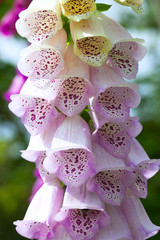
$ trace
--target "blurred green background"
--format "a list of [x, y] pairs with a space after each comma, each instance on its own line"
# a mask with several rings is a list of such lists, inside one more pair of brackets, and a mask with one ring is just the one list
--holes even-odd
[[[16, 73], [15, 64], [11, 64], [1, 56], [1, 50], [4, 46], [0, 43], [0, 240], [22, 240], [23, 238], [17, 234], [13, 225], [13, 221], [23, 218], [29, 202], [28, 200], [31, 193], [32, 185], [34, 181], [33, 173], [34, 165], [24, 160], [20, 156], [20, 150], [26, 149], [29, 137], [20, 120], [8, 111], [8, 104], [3, 98], [3, 94], [8, 89], [11, 82]], [[160, 16], [159, 12], [160, 8], [160, 0], [144, 0], [144, 4], [145, 14], [140, 17], [127, 8], [114, 3], [112, 7], [107, 13], [108, 14], [115, 9], [116, 13], [122, 25], [130, 31], [134, 37], [145, 38], [148, 51], [144, 61], [140, 65], [140, 72], [136, 80], [132, 81], [138, 83], [140, 92], [142, 96], [142, 100], [140, 106], [132, 113], [140, 117], [139, 118], [143, 126], [143, 131], [138, 137], [138, 139], [150, 157], [154, 159], [160, 158], [160, 30]], [[148, 194], [147, 199], [142, 200], [148, 214], [154, 224], [160, 225], [160, 173], [157, 173], [148, 183]], [[11, 8], [13, 1], [9, 0], [3, 0], [0, 4], [0, 20], [4, 14]], [[156, 240], [160, 239], [160, 233], [150, 239]], [[15, 36], [14, 41], [19, 41], [21, 37]], [[9, 41], [8, 36], [5, 42]]]

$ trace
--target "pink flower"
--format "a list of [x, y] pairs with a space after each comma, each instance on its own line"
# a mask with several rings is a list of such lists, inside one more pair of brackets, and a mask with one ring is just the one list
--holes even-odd
[[134, 138], [140, 133], [142, 129], [141, 125], [138, 121], [138, 118], [128, 118], [125, 122], [121, 123], [113, 123], [109, 122], [101, 125], [99, 123], [99, 128], [93, 133], [93, 137], [95, 140], [97, 142], [109, 153], [114, 156], [118, 158], [124, 158], [128, 155], [131, 148], [131, 143], [133, 138]]
[[69, 45], [66, 53], [64, 57], [65, 63], [65, 67], [44, 89], [44, 95], [48, 99], [54, 101], [55, 106], [62, 112], [66, 115], [68, 116], [72, 116], [80, 113], [85, 107], [89, 102], [89, 98], [93, 95], [94, 91], [93, 87], [89, 80], [90, 76], [89, 75], [89, 69], [88, 65], [82, 62], [74, 53], [72, 44], [70, 45]]
[[149, 238], [155, 235], [160, 229], [160, 227], [157, 226], [152, 223], [149, 218], [142, 204], [139, 199], [130, 193], [130, 191], [128, 191], [122, 203], [121, 207], [120, 207], [126, 219], [128, 224], [134, 240], [148, 239]]
[[57, 221], [65, 227], [65, 229], [73, 240], [89, 240], [94, 239], [94, 238], [101, 228], [102, 228], [106, 227], [109, 223], [109, 217], [107, 213], [105, 211], [103, 202], [99, 199], [95, 193], [90, 193], [86, 191], [85, 186], [81, 186], [80, 188], [77, 188], [72, 191], [71, 190], [66, 190], [64, 197], [64, 199], [61, 211], [55, 216], [55, 220]]
[[120, 208], [119, 207], [115, 207], [111, 205], [106, 204], [106, 208], [105, 209], [109, 215], [110, 217], [110, 223], [104, 228], [102, 228], [96, 236], [94, 240], [106, 240], [106, 236], [107, 236], [107, 240], [117, 240], [122, 239], [129, 240], [133, 240], [128, 224]]
[[91, 68], [91, 81], [96, 89], [94, 96], [90, 101], [90, 105], [91, 111], [95, 112], [97, 117], [97, 119], [104, 118], [104, 122], [123, 122], [129, 117], [130, 109], [136, 107], [140, 102], [140, 95], [138, 92], [138, 86], [135, 84], [131, 83], [127, 83], [117, 74], [113, 71], [111, 67], [107, 65], [103, 65], [102, 67], [96, 68]]
[[[23, 75], [27, 76], [33, 81], [37, 81], [44, 82], [44, 84], [49, 82], [54, 77], [64, 68], [64, 63], [63, 56], [66, 49], [66, 43], [67, 39], [66, 32], [62, 28], [54, 37], [53, 39], [50, 39], [42, 45], [38, 45], [32, 44], [28, 47], [22, 52], [22, 57], [18, 63], [18, 68]], [[64, 40], [60, 41], [59, 42], [59, 37], [60, 39], [62, 38]]]
[[56, 175], [65, 185], [70, 186], [79, 186], [85, 182], [94, 172], [94, 159], [93, 155], [91, 151], [91, 136], [89, 128], [86, 122], [79, 116], [72, 117], [67, 117], [59, 127], [58, 127], [53, 139], [51, 149], [47, 151], [47, 157], [44, 161], [44, 168], [49, 172]]
[[54, 236], [53, 229], [53, 228], [56, 224], [54, 217], [59, 210], [61, 206], [63, 198], [63, 191], [61, 186], [59, 182], [58, 181], [56, 182], [44, 183], [42, 187], [38, 190], [30, 204], [28, 209], [23, 220], [19, 220], [13, 223], [16, 225], [16, 229], [19, 234], [25, 237], [32, 239], [37, 238], [35, 239], [42, 240], [50, 239]]
[[93, 153], [94, 153], [97, 164], [96, 169], [96, 173], [87, 183], [87, 187], [89, 191], [96, 192], [103, 201], [109, 204], [116, 206], [120, 206], [125, 195], [127, 187], [129, 187], [135, 181], [135, 177], [133, 173], [132, 172], [132, 168], [127, 167], [124, 162], [124, 161], [113, 156], [108, 153], [98, 144], [94, 144], [93, 147]]
[[[16, 23], [16, 27], [17, 31], [22, 37], [26, 37], [30, 43], [43, 43], [50, 38], [53, 38], [57, 31], [61, 29], [62, 28], [61, 11], [60, 5], [58, 0], [52, 1], [47, 0], [43, 0], [39, 1], [35, 0], [33, 1], [32, 1], [28, 8], [20, 13], [19, 18], [20, 18]], [[34, 26], [32, 23], [34, 20]]]

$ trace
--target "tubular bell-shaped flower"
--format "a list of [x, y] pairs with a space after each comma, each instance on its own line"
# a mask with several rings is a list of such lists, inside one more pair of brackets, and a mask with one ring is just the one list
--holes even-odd
[[88, 104], [89, 100], [89, 96], [90, 98], [93, 94], [93, 87], [91, 83], [89, 81], [89, 69], [88, 65], [82, 62], [74, 53], [72, 43], [68, 48], [66, 53], [64, 57], [65, 63], [65, 68], [48, 84], [44, 90], [44, 95], [47, 99], [52, 100], [54, 101], [54, 105], [61, 111], [68, 116], [71, 116], [80, 113], [85, 107]]
[[107, 36], [111, 43], [112, 47], [108, 54], [107, 63], [112, 66], [113, 70], [118, 73], [121, 77], [123, 77], [127, 79], [131, 79], [136, 77], [138, 70], [138, 61], [140, 61], [144, 56], [146, 52], [146, 49], [144, 45], [143, 47], [144, 40], [140, 39], [135, 39], [119, 24], [105, 15], [97, 11], [97, 16]]
[[121, 123], [113, 123], [109, 122], [104, 124], [94, 131], [93, 136], [94, 140], [97, 142], [109, 153], [114, 156], [121, 159], [127, 157], [131, 148], [131, 143], [133, 138], [134, 138], [141, 132], [142, 128], [141, 124], [138, 122], [138, 118], [128, 118], [125, 122]]
[[52, 120], [48, 126], [41, 134], [34, 136], [32, 135], [30, 138], [29, 144], [26, 150], [21, 151], [22, 153], [22, 157], [27, 160], [35, 163], [39, 155], [39, 152], [46, 152], [46, 150], [50, 149], [54, 135], [57, 129], [63, 121], [65, 118], [65, 117], [62, 113], [58, 113], [58, 116]]
[[97, 192], [100, 198], [107, 203], [115, 206], [119, 206], [121, 203], [124, 197], [126, 190], [127, 187], [132, 184], [135, 179], [135, 177], [133, 173], [131, 168], [127, 167], [126, 166], [123, 160], [114, 157], [108, 153], [98, 144], [93, 144], [93, 153], [95, 157], [97, 163], [95, 176], [90, 179], [87, 183], [87, 187], [89, 191], [96, 192]]
[[116, 2], [122, 5], [126, 6], [130, 6], [136, 13], [141, 14], [143, 13], [143, 9], [141, 4], [143, 3], [143, 0], [113, 0]]
[[99, 231], [99, 232], [94, 239], [95, 240], [133, 240], [129, 227], [125, 218], [122, 212], [119, 207], [116, 207], [106, 204], [106, 211], [110, 217], [110, 221], [109, 225]]
[[67, 117], [59, 127], [58, 127], [53, 139], [51, 149], [47, 151], [47, 157], [44, 161], [44, 168], [49, 172], [53, 174], [57, 174], [57, 176], [65, 185], [70, 186], [78, 186], [84, 183], [88, 179], [90, 175], [94, 174], [94, 160], [93, 155], [91, 151], [91, 136], [89, 128], [86, 122], [79, 116], [72, 117]]
[[108, 214], [104, 211], [105, 207], [104, 204], [98, 197], [95, 193], [91, 193], [87, 191], [85, 185], [83, 185], [80, 187], [75, 189], [69, 190], [67, 188], [64, 197], [64, 199], [61, 211], [55, 216], [55, 220], [57, 221], [64, 226], [66, 230], [70, 236], [72, 240], [90, 240], [94, 239], [94, 238], [101, 228], [102, 228], [106, 227], [109, 223], [109, 218]]
[[43, 43], [50, 38], [54, 38], [53, 37], [56, 33], [56, 32], [62, 28], [61, 11], [59, 0], [49, 1], [51, 0], [33, 0], [27, 9], [23, 11], [19, 14], [19, 18], [20, 18], [16, 23], [16, 27], [17, 31], [22, 37], [26, 37], [30, 43]]
[[138, 240], [147, 239], [155, 235], [160, 229], [160, 227], [157, 226], [152, 223], [149, 218], [142, 204], [138, 198], [131, 194], [129, 190], [128, 191], [120, 207], [126, 219], [128, 224], [134, 240]]
[[125, 161], [127, 165], [132, 167], [133, 169], [133, 173], [135, 174], [136, 178], [135, 182], [130, 186], [130, 189], [135, 196], [142, 198], [146, 198], [147, 194], [147, 180], [156, 174], [159, 170], [160, 160], [150, 160], [150, 159], [146, 153], [143, 148], [140, 144], [136, 139], [133, 139], [131, 143], [131, 149]]
[[60, 210], [63, 199], [63, 191], [61, 186], [58, 180], [56, 180], [51, 182], [45, 183], [42, 186], [35, 195], [29, 206], [27, 211], [23, 220], [14, 222], [15, 223], [17, 232], [21, 235], [28, 238], [33, 239], [43, 240], [50, 239], [54, 236], [54, 234], [52, 230], [56, 223], [54, 219], [54, 217], [59, 211]]
[[90, 65], [96, 67], [98, 67], [105, 63], [107, 59], [108, 53], [111, 49], [111, 44], [109, 39], [105, 32], [101, 23], [97, 17], [96, 13], [95, 13], [87, 20], [82, 20], [78, 22], [71, 21], [70, 25], [72, 37], [74, 42], [74, 50], [75, 54], [81, 58], [81, 60]]
[[137, 165], [133, 172], [135, 174], [136, 178], [136, 180], [131, 184], [130, 189], [134, 195], [140, 198], [146, 198], [147, 196], [147, 180], [152, 177], [159, 171], [160, 161], [160, 160], [147, 160], [149, 161], [144, 161]]
[[58, 117], [54, 119], [53, 118], [51, 122], [48, 126], [41, 134], [35, 136], [31, 136], [30, 139], [30, 141], [27, 149], [22, 151], [21, 150], [22, 154], [21, 156], [25, 159], [32, 162], [35, 162], [40, 175], [44, 182], [53, 180], [56, 176], [48, 172], [43, 166], [44, 159], [46, 158], [46, 152], [51, 146], [54, 135], [56, 130], [60, 125], [63, 121], [65, 117], [62, 113], [58, 113]]
[[[33, 81], [39, 81], [44, 83], [45, 84], [49, 82], [54, 77], [64, 68], [64, 63], [63, 56], [66, 50], [67, 35], [64, 29], [59, 30], [52, 40], [50, 39], [42, 45], [36, 45], [32, 44], [28, 47], [22, 51], [22, 56], [18, 63], [18, 68], [23, 75], [27, 76]], [[59, 39], [63, 39], [60, 42]]]
[[140, 100], [140, 95], [138, 92], [138, 86], [135, 84], [131, 83], [127, 83], [118, 75], [112, 70], [110, 66], [106, 65], [101, 66], [103, 67], [97, 68], [91, 68], [91, 81], [96, 89], [96, 93], [92, 99], [90, 99], [90, 106], [91, 110], [96, 112], [96, 115], [98, 119], [100, 118], [104, 118], [104, 122], [124, 122], [129, 116], [130, 108], [134, 108], [135, 107], [139, 104]]
[[79, 21], [83, 20], [81, 19], [87, 19], [93, 14], [96, 9], [96, 5], [94, 1], [95, 0], [87, 0], [89, 1], [81, 0], [60, 0], [61, 5], [63, 14], [68, 18], [74, 21], [80, 22]]
[[24, 125], [30, 134], [35, 135], [36, 135], [44, 131], [46, 127], [50, 124], [52, 118], [56, 118], [58, 113], [57, 111], [48, 101], [41, 97], [42, 93], [38, 88], [37, 92], [34, 92], [32, 88], [30, 90], [30, 80], [28, 79], [23, 86], [21, 90], [20, 94], [15, 94], [11, 96], [11, 98], [12, 102], [9, 104], [9, 108], [13, 113], [19, 117], [21, 117], [21, 119]]

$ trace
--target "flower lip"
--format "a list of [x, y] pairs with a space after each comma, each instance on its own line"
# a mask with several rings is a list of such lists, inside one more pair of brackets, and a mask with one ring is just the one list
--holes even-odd
[[87, 19], [93, 14], [96, 9], [96, 5], [93, 0], [86, 1], [82, 0], [83, 1], [77, 0], [62, 0], [60, 1], [61, 3], [62, 11], [64, 15], [65, 16], [74, 21], [80, 22], [82, 19]]

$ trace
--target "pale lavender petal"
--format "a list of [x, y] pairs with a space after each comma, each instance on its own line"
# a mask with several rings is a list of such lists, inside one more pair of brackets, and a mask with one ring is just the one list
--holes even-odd
[[46, 39], [51, 38], [55, 35], [58, 30], [62, 27], [62, 22], [60, 14], [61, 14], [60, 8], [59, 1], [53, 1], [49, 3], [49, 1], [44, 0], [40, 2], [34, 0], [27, 10], [21, 12], [19, 16], [20, 18], [16, 23], [16, 28], [18, 32], [22, 37], [26, 37], [30, 43], [44, 43]]
[[93, 155], [91, 151], [91, 134], [88, 126], [86, 122], [79, 116], [74, 116], [72, 117], [67, 117], [59, 127], [58, 127], [53, 139], [51, 149], [47, 151], [47, 157], [44, 161], [44, 168], [49, 172], [57, 175], [65, 184], [70, 186], [73, 185], [79, 185], [83, 183], [88, 179], [89, 175], [94, 173], [94, 159]]
[[118, 23], [112, 19], [106, 16], [105, 14], [98, 12], [97, 14], [98, 18], [100, 21], [104, 29], [106, 34], [111, 42], [112, 46], [117, 42], [118, 42], [125, 39], [130, 39], [132, 38], [128, 31], [124, 28]]
[[107, 204], [106, 206], [106, 210], [110, 217], [110, 224], [105, 228], [101, 229], [94, 239], [95, 240], [133, 240], [132, 236], [131, 235], [129, 227], [125, 218], [122, 212], [119, 207], [114, 207]]
[[54, 103], [57, 108], [62, 112], [68, 116], [72, 116], [77, 114], [81, 112], [85, 107], [88, 103], [90, 94], [91, 92], [89, 84], [83, 78], [77, 77], [70, 77], [66, 78], [53, 80], [48, 86], [49, 90], [49, 95], [47, 89], [45, 95], [48, 97], [48, 96], [54, 98]]
[[[108, 56], [109, 62], [115, 72], [117, 72], [120, 76], [128, 79], [132, 79], [136, 77], [138, 70], [138, 60], [142, 59], [144, 56], [146, 52], [146, 48], [141, 44], [137, 42], [133, 39], [127, 41], [117, 42], [109, 53]], [[135, 55], [134, 53], [135, 51]]]
[[90, 102], [91, 106], [92, 109], [100, 114], [106, 119], [106, 122], [124, 122], [129, 116], [130, 108], [134, 108], [135, 107], [139, 104], [140, 100], [140, 95], [138, 92], [138, 86], [135, 84], [131, 83], [127, 83], [117, 74], [113, 71], [109, 65], [103, 65], [103, 66], [97, 69], [92, 67], [91, 70], [91, 81], [95, 87], [96, 89], [96, 93], [94, 97]]
[[65, 117], [62, 113], [58, 113], [58, 114], [57, 118], [52, 119], [50, 123], [46, 129], [40, 134], [35, 136], [32, 135], [30, 138], [29, 144], [26, 150], [21, 151], [22, 153], [21, 157], [22, 156], [25, 159], [29, 161], [34, 161], [34, 162], [39, 158], [39, 154], [41, 154], [44, 150], [44, 152], [49, 149], [50, 149], [52, 143], [53, 137], [57, 129], [63, 121], [65, 118]]
[[136, 176], [136, 180], [135, 181], [130, 187], [130, 189], [135, 196], [142, 198], [146, 198], [147, 196], [147, 179], [151, 178], [153, 176], [159, 171], [160, 161], [160, 160], [147, 160], [149, 161], [144, 161], [138, 164], [133, 172]]
[[71, 209], [73, 210], [69, 210], [69, 212], [68, 217], [65, 223], [65, 228], [73, 240], [90, 240], [94, 238], [99, 231], [101, 227], [101, 218], [103, 218], [102, 213], [96, 210], [86, 210], [88, 211], [83, 210]]
[[157, 226], [152, 223], [149, 218], [142, 204], [138, 198], [134, 196], [128, 191], [128, 192], [121, 205], [121, 208], [124, 215], [127, 221], [134, 240], [138, 240], [147, 239], [155, 235], [159, 231], [160, 227]]
[[128, 120], [123, 123], [106, 123], [100, 128], [96, 130], [93, 134], [94, 139], [98, 139], [96, 141], [107, 151], [114, 156], [120, 158], [124, 158], [128, 155], [131, 148], [131, 139], [136, 136], [138, 135], [141, 130], [141, 126], [137, 119], [138, 118], [129, 118]]
[[[84, 184], [79, 187], [71, 187], [73, 188], [67, 187], [67, 188], [65, 192], [62, 208], [63, 210], [70, 209], [90, 209], [95, 210], [104, 211], [105, 207], [104, 203], [95, 192], [91, 192], [87, 190], [87, 188], [86, 184]], [[106, 224], [108, 224], [109, 219], [106, 214]]]
[[83, 119], [78, 115], [77, 116], [67, 117], [64, 120], [61, 124], [57, 129], [55, 133], [55, 135], [52, 142], [51, 151], [52, 153], [52, 149], [54, 151], [61, 150], [65, 150], [73, 148], [82, 148], [87, 150], [92, 151], [91, 134], [89, 127], [85, 120]]
[[9, 105], [9, 109], [15, 114], [20, 117], [24, 125], [30, 134], [35, 135], [36, 135], [42, 132], [50, 123], [52, 119], [57, 117], [57, 110], [47, 101], [45, 99], [32, 97], [23, 95], [12, 95], [11, 97], [12, 101]]
[[71, 189], [73, 190], [73, 194], [67, 191], [64, 198], [63, 207], [60, 213], [58, 213], [58, 216], [56, 215], [55, 219], [60, 221], [73, 240], [75, 239], [84, 240], [88, 240], [93, 239], [95, 235], [99, 232], [99, 228], [100, 229], [107, 226], [109, 222], [109, 217], [104, 210], [103, 205], [103, 203], [97, 198], [96, 194], [87, 192], [85, 188], [81, 187], [81, 190], [77, 189]]
[[25, 114], [25, 115], [22, 116], [22, 121], [24, 125], [28, 131], [31, 135], [36, 135], [40, 133], [45, 130], [45, 129], [50, 123], [52, 118], [56, 118], [57, 116], [57, 110], [49, 103], [44, 99], [38, 99], [37, 97], [36, 102], [34, 108], [28, 109]]
[[119, 206], [121, 204], [125, 194], [127, 185], [128, 184], [131, 182], [131, 178], [130, 173], [128, 170], [105, 170], [107, 171], [103, 171], [99, 172], [90, 180], [89, 185], [91, 184], [92, 188], [92, 191], [97, 192], [101, 199], [107, 203], [115, 206]]
[[53, 174], [56, 174], [59, 179], [66, 185], [71, 187], [72, 186], [78, 186], [86, 182], [89, 177], [89, 176], [94, 174], [94, 164], [93, 157], [92, 153], [82, 148], [73, 148], [75, 149], [70, 148], [72, 149], [58, 151], [51, 154], [44, 160], [44, 168], [49, 172]]
[[31, 108], [35, 106], [36, 99], [30, 96], [25, 96], [17, 94], [13, 94], [12, 96], [11, 94], [11, 101], [8, 106], [11, 112], [12, 111], [16, 116], [21, 117], [24, 115], [27, 108]]
[[56, 175], [50, 173], [44, 168], [43, 164], [44, 160], [46, 157], [46, 153], [44, 150], [43, 152], [39, 152], [39, 154], [36, 160], [36, 166], [38, 170], [40, 175], [44, 182], [50, 182], [54, 180], [55, 180], [56, 176]]
[[[108, 153], [102, 146], [94, 142], [94, 138], [93, 141], [93, 153], [95, 157], [96, 165], [96, 173], [101, 172], [99, 171], [112, 170], [126, 169], [126, 165], [123, 159], [117, 158]], [[129, 171], [129, 168], [128, 169]]]
[[16, 229], [18, 233], [25, 237], [33, 239], [36, 238], [39, 240], [45, 240], [49, 234], [53, 237], [52, 229], [53, 227], [56, 223], [54, 219], [55, 214], [58, 212], [61, 206], [63, 198], [63, 191], [59, 182], [57, 181], [58, 182], [46, 183], [38, 190], [38, 191], [31, 202], [25, 216], [23, 220], [14, 222], [15, 226], [16, 224]]
[[140, 171], [135, 171], [137, 170], [133, 171], [135, 173], [136, 177], [136, 179], [134, 183], [129, 187], [131, 191], [134, 195], [135, 196], [139, 198], [146, 198], [147, 196], [147, 180]]
[[[46, 45], [38, 46], [33, 44], [22, 52], [22, 57], [18, 63], [18, 68], [22, 74], [29, 77], [33, 81], [40, 81], [40, 86], [45, 84], [47, 83], [60, 72], [60, 70], [64, 68], [64, 63], [63, 56], [65, 51], [66, 45], [66, 33], [63, 28], [62, 30], [58, 31], [58, 32], [55, 37], [46, 43]], [[63, 39], [63, 41], [58, 41], [59, 37]]]
[[131, 149], [126, 159], [125, 160], [127, 165], [135, 167], [138, 164], [144, 161], [149, 160], [151, 159], [149, 157], [143, 148], [137, 140], [133, 138], [131, 142]]

